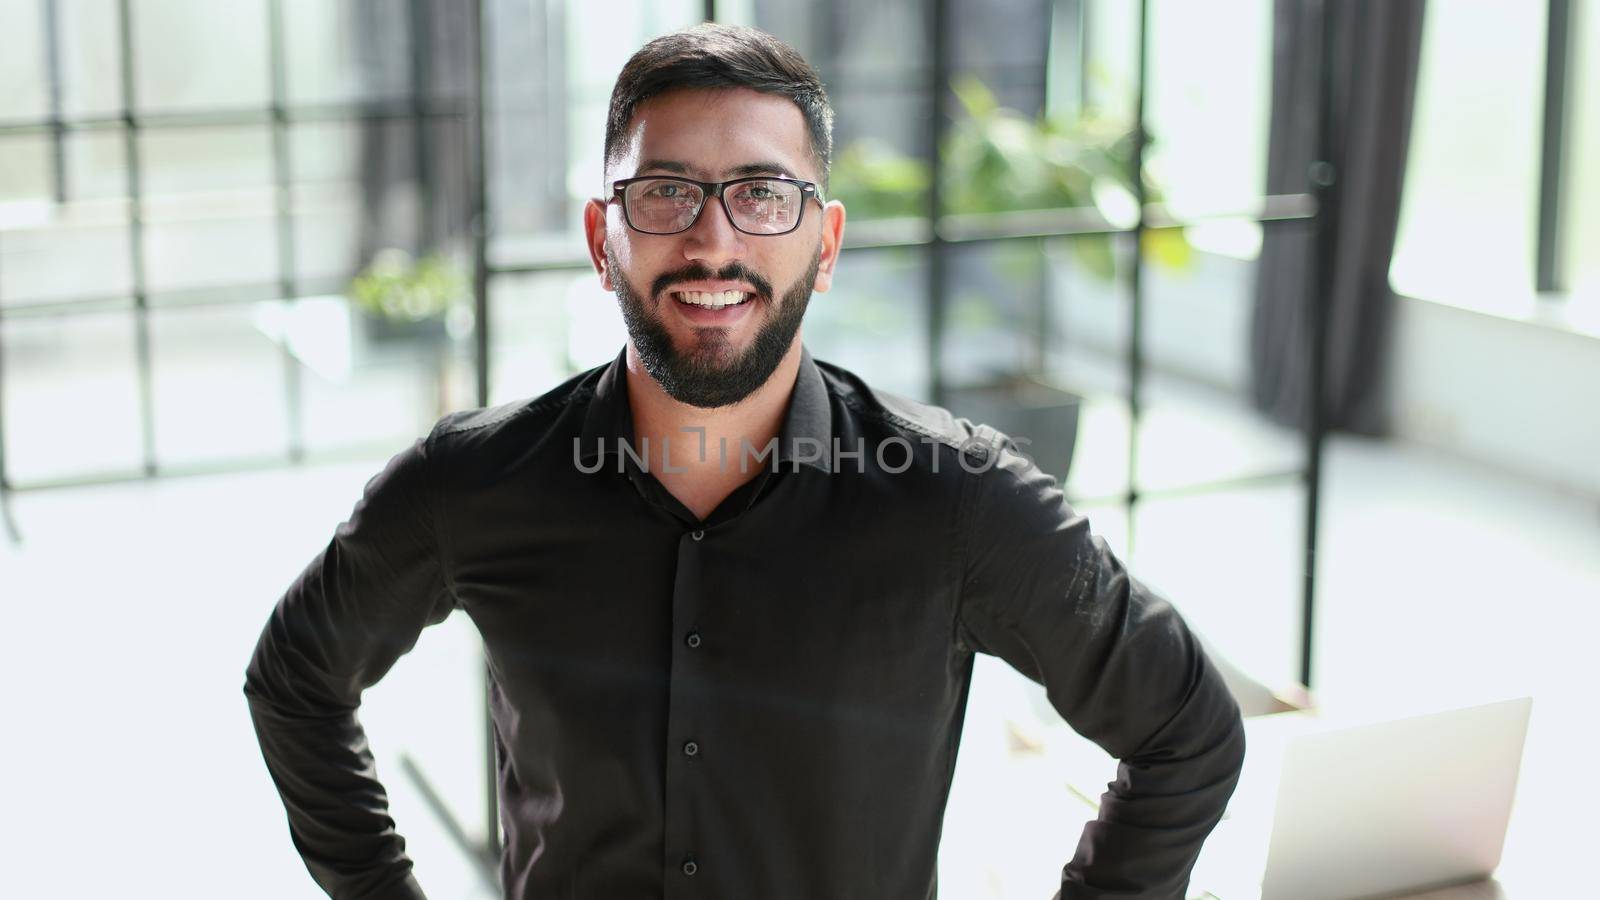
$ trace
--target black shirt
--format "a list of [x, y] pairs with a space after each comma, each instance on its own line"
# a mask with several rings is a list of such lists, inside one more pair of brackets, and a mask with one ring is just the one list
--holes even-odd
[[[699, 522], [630, 451], [633, 439], [622, 355], [530, 401], [449, 414], [369, 481], [350, 517], [276, 604], [249, 663], [244, 688], [265, 760], [285, 804], [292, 837], [314, 878], [334, 898], [421, 898], [356, 712], [364, 689], [378, 681], [429, 625], [462, 608], [480, 630], [488, 663], [504, 849], [500, 873], [508, 899], [906, 900], [935, 897], [938, 844], [976, 651], [994, 654], [1043, 686], [1070, 726], [1122, 761], [1062, 876], [1060, 898], [1181, 898], [1196, 856], [1234, 789], [1245, 750], [1239, 709], [1178, 611], [1134, 579], [1013, 439], [941, 409], [872, 389], [847, 370], [815, 360], [805, 351], [776, 447], [728, 448], [760, 471]], [[671, 452], [700, 452], [694, 434]]]

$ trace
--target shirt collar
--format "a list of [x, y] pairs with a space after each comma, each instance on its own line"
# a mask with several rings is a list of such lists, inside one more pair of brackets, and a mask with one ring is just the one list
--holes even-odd
[[[778, 438], [776, 455], [779, 462], [809, 465], [824, 472], [831, 471], [833, 434], [831, 409], [825, 382], [808, 349], [802, 344], [798, 372]], [[622, 442], [632, 444], [634, 433], [626, 386], [626, 351], [625, 347], [613, 361], [603, 368], [595, 382], [580, 436], [579, 457], [586, 465], [606, 452], [619, 453]]]

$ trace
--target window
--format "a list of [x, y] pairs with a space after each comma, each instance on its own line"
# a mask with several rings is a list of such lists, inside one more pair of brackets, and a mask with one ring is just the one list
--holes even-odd
[[1600, 298], [1600, 194], [1600, 57], [1600, 4], [1574, 4], [1573, 36], [1569, 54], [1571, 69], [1568, 108], [1571, 112], [1566, 170], [1569, 189], [1564, 198], [1567, 227], [1564, 255], [1573, 292], [1587, 299]]
[[1459, 0], [1428, 5], [1397, 246], [1390, 273], [1393, 286], [1403, 295], [1494, 304], [1497, 294], [1510, 299], [1528, 296], [1534, 284], [1542, 113], [1546, 20], [1542, 4], [1507, 4], [1492, 0]]

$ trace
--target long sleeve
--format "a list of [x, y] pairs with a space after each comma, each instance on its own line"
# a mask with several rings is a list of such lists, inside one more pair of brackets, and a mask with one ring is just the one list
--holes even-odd
[[1096, 900], [1109, 897], [1181, 900], [1202, 844], [1219, 820], [1237, 783], [1244, 756], [1244, 732], [1239, 708], [1196, 637], [1173, 606], [1131, 577], [1084, 517], [1074, 511], [1051, 479], [1001, 434], [981, 469], [968, 477], [963, 505], [965, 575], [956, 634], [971, 649], [995, 655], [1045, 687], [1051, 704], [1076, 731], [1119, 759], [1116, 779], [1103, 796], [1097, 820], [1087, 825], [1072, 860], [1064, 868], [1058, 900]]
[[389, 812], [386, 791], [376, 776], [373, 755], [356, 713], [364, 690], [381, 679], [398, 658], [413, 647], [422, 629], [443, 620], [455, 605], [442, 570], [428, 492], [428, 438], [419, 438], [369, 481], [349, 518], [340, 524], [329, 544], [299, 575], [273, 609], [249, 661], [243, 688], [265, 762], [285, 806], [292, 840], [316, 882], [335, 900], [411, 900], [424, 897]]

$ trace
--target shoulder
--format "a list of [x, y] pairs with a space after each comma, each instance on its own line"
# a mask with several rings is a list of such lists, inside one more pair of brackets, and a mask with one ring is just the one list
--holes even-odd
[[896, 438], [929, 448], [944, 458], [933, 460], [917, 455], [934, 472], [950, 473], [962, 483], [963, 508], [976, 517], [996, 517], [1044, 528], [1074, 516], [1055, 477], [1043, 471], [1025, 449], [1026, 442], [983, 422], [974, 421], [940, 406], [872, 387], [857, 375], [837, 365], [817, 361], [831, 394], [846, 413], [836, 432], [854, 431], [870, 444]]
[[870, 385], [857, 374], [839, 365], [815, 360], [834, 405], [845, 412], [837, 432], [855, 431], [870, 441], [898, 438], [910, 444], [928, 445], [944, 455], [960, 459], [964, 468], [980, 467], [995, 460], [999, 451], [1009, 443], [1009, 438], [987, 424], [972, 421], [938, 405], [917, 400]]
[[600, 366], [574, 375], [540, 395], [496, 405], [449, 412], [436, 421], [424, 441], [428, 454], [458, 467], [462, 464], [486, 464], [495, 469], [516, 459], [527, 460], [543, 446], [567, 445], [559, 440], [562, 435], [578, 433], [594, 395], [596, 384], [606, 367]]

